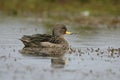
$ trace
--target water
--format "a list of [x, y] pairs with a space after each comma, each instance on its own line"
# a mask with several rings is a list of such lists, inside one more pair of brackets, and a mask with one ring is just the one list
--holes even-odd
[[[70, 30], [79, 34], [68, 35], [65, 35], [65, 37], [68, 41], [71, 47], [77, 50], [72, 54], [66, 54], [63, 59], [64, 60], [59, 59], [62, 61], [65, 61], [65, 64], [60, 65], [50, 62], [52, 61], [50, 60], [55, 58], [47, 57], [42, 57], [26, 56], [19, 53], [19, 49], [20, 51], [24, 46], [20, 40], [19, 39], [24, 35], [29, 35], [39, 33], [46, 33], [48, 29], [43, 26], [41, 21], [37, 21], [36, 19], [32, 18], [25, 18], [1, 17], [0, 22], [0, 79], [3, 80], [54, 80], [103, 80], [119, 80], [120, 78], [120, 59], [118, 54], [115, 55], [111, 57], [108, 53], [107, 51], [108, 47], [112, 47], [116, 49], [120, 48], [120, 36], [119, 38], [120, 32], [120, 28], [114, 29], [103, 28], [99, 29], [91, 30], [86, 30], [82, 31], [69, 27]], [[100, 51], [94, 51], [98, 49], [99, 47]], [[81, 49], [81, 52], [77, 51]], [[100, 53], [104, 52], [104, 54]]]

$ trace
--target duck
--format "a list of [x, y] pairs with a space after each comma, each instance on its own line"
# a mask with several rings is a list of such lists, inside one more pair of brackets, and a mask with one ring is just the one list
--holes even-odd
[[71, 32], [67, 31], [67, 29], [66, 25], [62, 24], [56, 24], [53, 29], [52, 32], [52, 34], [38, 34], [28, 35], [24, 35], [20, 40], [23, 42], [24, 46], [22, 50], [20, 52], [23, 54], [27, 54], [41, 56], [53, 56], [51, 57], [58, 56], [62, 56], [68, 51], [69, 47], [69, 45], [67, 41], [64, 37], [65, 34], [69, 34], [68, 35], [72, 34]]

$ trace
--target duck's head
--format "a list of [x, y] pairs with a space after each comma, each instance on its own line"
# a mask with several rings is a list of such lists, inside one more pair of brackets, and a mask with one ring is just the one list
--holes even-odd
[[65, 25], [63, 24], [57, 24], [53, 29], [52, 33], [53, 31], [52, 35], [55, 36], [63, 36], [65, 34], [71, 34], [71, 32], [67, 31], [67, 29]]

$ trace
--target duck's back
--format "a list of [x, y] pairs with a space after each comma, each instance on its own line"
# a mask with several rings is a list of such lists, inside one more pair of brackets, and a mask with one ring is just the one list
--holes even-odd
[[40, 43], [43, 42], [50, 42], [53, 36], [52, 35], [44, 34], [36, 34], [32, 35], [28, 36], [30, 35], [24, 35], [20, 40], [24, 43], [25, 47], [40, 47]]
[[41, 42], [48, 42], [56, 44], [62, 44], [60, 45], [64, 44], [68, 45], [67, 41], [62, 37], [49, 35], [47, 34], [35, 34], [33, 35], [24, 35], [20, 40], [24, 43], [25, 47], [41, 47]]

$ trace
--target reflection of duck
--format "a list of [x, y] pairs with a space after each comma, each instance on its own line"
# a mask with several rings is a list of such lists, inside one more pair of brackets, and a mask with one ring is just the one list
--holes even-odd
[[64, 68], [64, 67], [66, 63], [66, 59], [60, 57], [58, 58], [52, 58], [51, 61], [51, 66], [54, 68]]
[[64, 54], [68, 49], [68, 42], [64, 39], [63, 35], [66, 34], [70, 34], [72, 33], [68, 32], [66, 26], [62, 24], [58, 24], [53, 28], [52, 35], [44, 34], [36, 34], [29, 36], [24, 35], [20, 40], [22, 41], [25, 46], [22, 50], [21, 52], [25, 54], [41, 55], [42, 56], [59, 56]]

